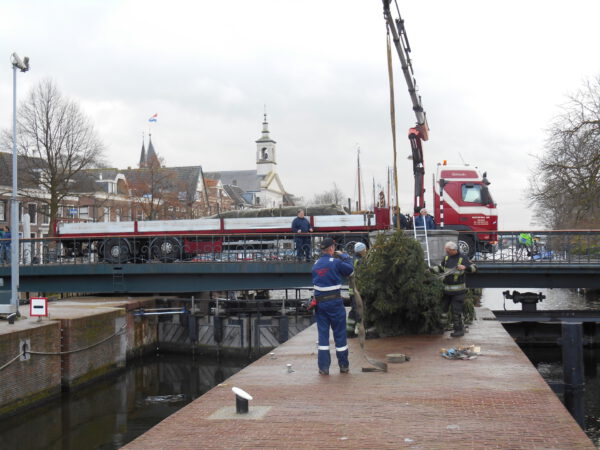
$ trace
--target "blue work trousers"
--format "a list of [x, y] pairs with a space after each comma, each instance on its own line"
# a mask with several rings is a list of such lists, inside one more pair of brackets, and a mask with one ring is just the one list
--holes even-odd
[[1, 244], [0, 245], [0, 263], [10, 263], [11, 255], [11, 248], [10, 244], [3, 243]]
[[316, 309], [316, 319], [318, 331], [318, 364], [319, 370], [329, 371], [331, 360], [329, 345], [329, 329], [332, 328], [334, 338], [338, 363], [340, 367], [349, 367], [346, 328], [346, 311], [344, 307], [342, 298], [323, 302], [317, 304]]
[[311, 257], [311, 240], [309, 236], [305, 236], [301, 237], [295, 237], [296, 252], [297, 258], [299, 260], [305, 259], [305, 261], [310, 261]]

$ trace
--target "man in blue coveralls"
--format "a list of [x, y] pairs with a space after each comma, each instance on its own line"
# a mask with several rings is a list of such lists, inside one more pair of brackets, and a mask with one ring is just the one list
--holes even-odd
[[342, 277], [346, 277], [352, 274], [354, 269], [351, 257], [345, 253], [335, 252], [335, 242], [330, 238], [325, 238], [320, 245], [323, 254], [312, 267], [312, 274], [316, 304], [316, 317], [318, 332], [318, 361], [319, 373], [323, 375], [329, 375], [329, 369], [331, 362], [329, 347], [329, 328], [333, 330], [337, 358], [341, 373], [349, 373], [348, 350], [346, 332], [346, 312], [340, 292], [342, 281]]
[[293, 233], [302, 233], [298, 236], [295, 236], [294, 241], [295, 241], [297, 258], [299, 260], [305, 258], [306, 262], [310, 261], [311, 243], [310, 236], [305, 234], [313, 231], [308, 220], [305, 217], [305, 213], [303, 209], [299, 209], [297, 213], [297, 217], [293, 220], [291, 228]]

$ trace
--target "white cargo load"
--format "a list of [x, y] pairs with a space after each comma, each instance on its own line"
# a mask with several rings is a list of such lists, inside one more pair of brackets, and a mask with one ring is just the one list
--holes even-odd
[[276, 229], [289, 229], [291, 233], [291, 225], [294, 217], [262, 217], [258, 218], [232, 218], [224, 219], [224, 225], [225, 231], [242, 230], [246, 230], [260, 232], [263, 230]]
[[58, 223], [58, 235], [83, 234], [91, 235], [112, 234], [126, 234], [134, 232], [134, 221], [129, 221], [125, 222], [101, 222], [87, 223], [83, 222], [73, 223]]
[[220, 219], [189, 219], [185, 220], [168, 220], [146, 221], [138, 221], [138, 232], [150, 233], [173, 232], [182, 231], [180, 232], [209, 231], [220, 231]]
[[352, 227], [363, 226], [367, 225], [367, 220], [365, 216], [356, 214], [358, 215], [343, 215], [321, 216], [314, 216], [314, 226], [319, 228], [324, 227]]

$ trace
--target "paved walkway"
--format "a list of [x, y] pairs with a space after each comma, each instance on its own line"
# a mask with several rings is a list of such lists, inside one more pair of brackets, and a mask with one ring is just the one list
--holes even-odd
[[[316, 327], [312, 326], [275, 350], [275, 356], [265, 356], [168, 418], [125, 447], [129, 449], [238, 448], [457, 448], [595, 448], [539, 374], [498, 322], [478, 319], [464, 338], [454, 339], [445, 336], [412, 336], [366, 341], [371, 354], [383, 358], [389, 353], [405, 353], [412, 357], [409, 363], [389, 364], [389, 373], [362, 373], [363, 362], [356, 339], [351, 340], [350, 353], [351, 370], [349, 374], [340, 374], [334, 366], [329, 377], [317, 375], [315, 347]], [[439, 356], [440, 347], [473, 344], [481, 346], [481, 355], [475, 360], [457, 361], [447, 360]], [[235, 404], [232, 386], [243, 388], [255, 398], [250, 403], [250, 416], [221, 419]], [[286, 363], [291, 363], [295, 372], [287, 373]]]

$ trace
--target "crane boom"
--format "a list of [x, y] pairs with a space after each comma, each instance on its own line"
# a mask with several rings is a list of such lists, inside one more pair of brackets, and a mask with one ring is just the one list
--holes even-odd
[[388, 29], [392, 36], [393, 41], [400, 59], [402, 69], [417, 121], [417, 127], [420, 131], [422, 140], [427, 141], [429, 129], [427, 122], [426, 114], [423, 108], [421, 97], [418, 93], [417, 84], [414, 75], [410, 54], [411, 50], [403, 20], [398, 10], [398, 18], [394, 19], [390, 10], [390, 6], [391, 0], [383, 0], [384, 10], [384, 17], [386, 21]]
[[393, 41], [400, 59], [402, 69], [417, 121], [416, 126], [409, 130], [409, 138], [411, 146], [414, 180], [414, 204], [415, 212], [425, 207], [424, 192], [425, 194], [424, 179], [425, 171], [422, 145], [422, 141], [427, 141], [429, 137], [429, 129], [425, 112], [423, 108], [421, 98], [417, 91], [417, 86], [410, 56], [411, 50], [404, 25], [404, 21], [401, 17], [398, 9], [398, 18], [394, 19], [390, 10], [390, 6], [391, 0], [383, 0], [384, 16], [388, 31], [392, 36]]

